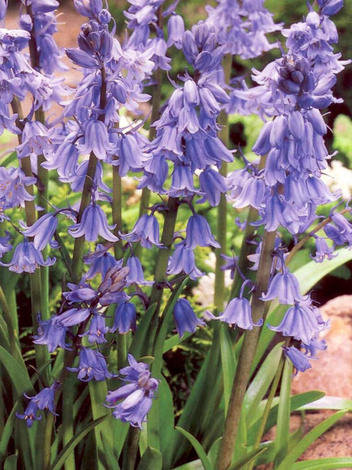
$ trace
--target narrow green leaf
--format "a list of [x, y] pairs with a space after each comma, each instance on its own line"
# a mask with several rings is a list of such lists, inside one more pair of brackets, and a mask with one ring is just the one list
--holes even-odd
[[143, 345], [145, 344], [148, 331], [150, 323], [152, 319], [157, 306], [155, 302], [154, 304], [150, 306], [143, 316], [139, 324], [136, 332], [133, 338], [129, 351], [135, 358], [139, 358], [142, 354], [143, 349]]
[[222, 437], [221, 437], [216, 440], [215, 440], [210, 449], [208, 453], [208, 457], [213, 468], [216, 468], [216, 465]]
[[229, 470], [239, 470], [243, 469], [250, 463], [254, 460], [258, 458], [258, 456], [262, 454], [267, 451], [266, 447], [261, 449], [255, 449], [247, 453], [246, 456], [239, 461], [235, 463], [229, 467]]
[[[302, 409], [303, 406], [318, 400], [324, 396], [324, 392], [318, 391], [311, 391], [310, 392], [306, 392], [297, 395], [291, 396], [291, 402], [290, 413], [298, 409]], [[252, 444], [253, 437], [257, 435], [257, 429], [258, 427], [267, 402], [267, 400], [262, 400], [262, 401], [257, 408], [257, 415], [253, 417], [252, 423], [249, 423], [250, 429], [249, 434], [249, 443]], [[267, 422], [264, 433], [273, 427], [277, 422], [277, 417], [279, 402], [280, 401], [279, 397], [274, 397], [271, 408]]]
[[313, 403], [303, 404], [298, 410], [313, 410], [317, 409], [319, 410], [323, 409], [338, 410], [347, 410], [352, 411], [352, 400], [350, 399], [343, 398], [331, 396], [325, 396], [318, 400]]
[[73, 451], [74, 449], [85, 436], [92, 430], [97, 426], [103, 422], [109, 416], [103, 416], [93, 421], [82, 430], [77, 436], [72, 438], [59, 454], [51, 466], [49, 470], [60, 470], [62, 466], [68, 457]]
[[137, 470], [161, 470], [162, 468], [162, 455], [158, 450], [148, 446], [141, 459], [137, 468]]
[[0, 360], [10, 377], [16, 391], [17, 396], [21, 396], [25, 392], [34, 392], [33, 386], [29, 378], [27, 370], [20, 365], [4, 348], [0, 346]]
[[187, 339], [192, 335], [192, 333], [186, 332], [185, 333], [181, 339], [178, 334], [176, 334], [167, 339], [164, 343], [163, 350], [163, 354], [169, 351], [173, 348], [177, 346], [183, 342]]
[[6, 167], [11, 164], [17, 160], [17, 153], [18, 152], [14, 151], [4, 159], [1, 165], [2, 167]]
[[201, 445], [197, 439], [189, 433], [183, 429], [177, 426], [176, 425], [176, 429], [187, 438], [192, 445], [201, 461], [204, 468], [204, 470], [213, 470], [209, 459], [206, 453]]
[[309, 446], [340, 419], [347, 412], [344, 410], [336, 413], [325, 420], [317, 426], [305, 436], [301, 440], [288, 454], [282, 461], [276, 470], [286, 470], [291, 468], [291, 467]]
[[227, 410], [230, 398], [235, 374], [236, 370], [236, 360], [235, 355], [233, 349], [233, 342], [230, 336], [229, 331], [226, 325], [221, 325], [220, 334], [220, 342], [221, 356], [222, 370], [224, 389], [225, 415], [227, 414]]
[[247, 425], [251, 422], [254, 416], [257, 416], [258, 405], [267, 392], [275, 376], [282, 353], [282, 343], [276, 345], [266, 358], [252, 381], [245, 395], [244, 406], [247, 411]]
[[8, 457], [7, 458], [4, 465], [3, 470], [17, 470], [17, 465], [18, 455], [16, 454], [14, 454]]
[[174, 434], [174, 424], [175, 426], [174, 418], [173, 401], [172, 394], [166, 379], [162, 376], [158, 391], [159, 398], [158, 398], [160, 409], [160, 424], [159, 428], [161, 431], [160, 439], [161, 449], [162, 454], [164, 458], [164, 468], [171, 468], [171, 462], [172, 456], [170, 450], [172, 447], [173, 438]]
[[290, 432], [289, 431], [291, 402], [291, 398], [290, 394], [291, 390], [292, 374], [292, 363], [286, 359], [284, 366], [281, 383], [280, 398], [278, 409], [277, 429], [275, 443], [275, 460], [274, 467], [278, 466], [287, 454], [288, 450]]
[[313, 460], [303, 461], [295, 463], [292, 467], [292, 470], [328, 470], [341, 469], [352, 468], [352, 457], [337, 457], [335, 458], [325, 458]]

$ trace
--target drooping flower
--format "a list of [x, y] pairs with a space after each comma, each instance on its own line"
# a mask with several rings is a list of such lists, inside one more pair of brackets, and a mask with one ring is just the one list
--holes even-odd
[[27, 427], [31, 427], [33, 425], [33, 421], [42, 419], [42, 416], [37, 414], [39, 410], [46, 410], [50, 411], [54, 415], [58, 416], [55, 410], [55, 405], [54, 398], [56, 389], [60, 386], [58, 382], [54, 382], [52, 386], [43, 389], [36, 395], [30, 398], [28, 395], [24, 394], [25, 397], [30, 400], [24, 413], [16, 412], [16, 416], [20, 419], [25, 419]]
[[84, 381], [89, 381], [93, 379], [99, 381], [101, 381], [112, 378], [114, 376], [108, 370], [104, 356], [97, 350], [82, 347], [79, 356], [79, 367], [67, 367], [68, 370], [72, 372], [78, 372], [77, 379]]
[[193, 214], [189, 219], [187, 224], [186, 233], [185, 246], [190, 249], [194, 249], [197, 246], [205, 247], [207, 246], [211, 246], [215, 248], [220, 248], [219, 244], [214, 238], [211, 232], [210, 226], [207, 221], [203, 216], [197, 214]]
[[160, 248], [162, 247], [159, 237], [159, 225], [157, 220], [153, 214], [144, 214], [136, 223], [133, 229], [129, 234], [123, 235], [120, 234], [121, 238], [127, 240], [131, 242], [140, 242], [143, 247], [150, 249], [154, 245]]
[[9, 270], [15, 272], [19, 274], [23, 272], [33, 273], [37, 269], [41, 266], [52, 266], [55, 262], [57, 258], [48, 258], [44, 262], [43, 256], [34, 245], [33, 242], [30, 242], [25, 238], [23, 242], [17, 245], [12, 259], [10, 263], [6, 263], [0, 262], [1, 266], [9, 267]]
[[34, 237], [33, 244], [37, 250], [42, 251], [47, 245], [51, 240], [55, 233], [58, 223], [57, 219], [55, 215], [56, 214], [48, 213], [38, 219], [33, 225], [22, 230], [23, 234], [28, 237]]
[[142, 425], [147, 419], [147, 415], [152, 405], [152, 401], [157, 391], [159, 381], [151, 377], [151, 373], [147, 364], [137, 362], [132, 355], [128, 354], [129, 365], [119, 371], [119, 374], [126, 376], [122, 380], [129, 383], [114, 391], [109, 391], [106, 399], [108, 408], [114, 408], [113, 415], [116, 419], [119, 419], [124, 422], [128, 422], [133, 426], [142, 429]]
[[114, 322], [111, 332], [118, 330], [120, 334], [124, 334], [131, 330], [135, 332], [137, 327], [136, 322], [136, 309], [135, 305], [129, 302], [123, 302], [118, 305], [115, 311]]
[[261, 299], [265, 301], [271, 300], [278, 299], [281, 304], [294, 304], [298, 302], [307, 300], [307, 296], [301, 296], [300, 291], [299, 284], [297, 279], [287, 268], [283, 268], [283, 273], [277, 273], [273, 278], [269, 286], [268, 291], [265, 295], [263, 292]]
[[34, 336], [33, 342], [36, 344], [46, 345], [50, 353], [54, 352], [57, 347], [60, 347], [64, 349], [69, 349], [69, 345], [65, 343], [67, 328], [60, 323], [60, 315], [56, 315], [47, 320], [42, 321], [40, 317], [38, 319], [39, 325], [38, 330], [38, 334]]
[[204, 320], [197, 318], [191, 305], [187, 299], [183, 298], [177, 300], [173, 310], [173, 315], [177, 332], [181, 339], [186, 331], [192, 333], [196, 331], [197, 326], [205, 326], [206, 324]]
[[293, 347], [283, 347], [284, 353], [287, 358], [291, 361], [295, 369], [295, 371], [294, 375], [298, 375], [298, 372], [304, 372], [312, 367], [308, 359], [307, 355], [303, 353], [298, 349], [297, 348], [292, 346]]
[[78, 238], [85, 235], [85, 239], [89, 242], [95, 242], [98, 238], [100, 236], [106, 240], [113, 242], [116, 242], [118, 239], [114, 234], [109, 231], [115, 227], [115, 225], [111, 226], [108, 225], [106, 214], [103, 211], [100, 206], [94, 203], [87, 206], [82, 215], [82, 221], [70, 227], [68, 231], [74, 238]]

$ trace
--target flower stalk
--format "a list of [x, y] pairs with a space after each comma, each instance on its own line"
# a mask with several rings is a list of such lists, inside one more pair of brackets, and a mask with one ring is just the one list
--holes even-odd
[[[231, 394], [219, 456], [217, 470], [226, 470], [230, 465], [232, 460], [234, 447], [241, 415], [243, 402], [250, 376], [251, 365], [256, 352], [256, 348], [260, 332], [260, 328], [254, 328], [245, 332], [243, 344], [241, 351]], [[272, 263], [272, 253], [275, 245], [276, 231], [272, 232], [265, 232], [263, 238], [263, 243], [260, 258], [256, 284], [256, 289], [252, 297], [252, 317], [254, 323], [258, 323], [263, 317], [266, 303], [260, 300], [262, 293], [266, 291], [268, 286]]]

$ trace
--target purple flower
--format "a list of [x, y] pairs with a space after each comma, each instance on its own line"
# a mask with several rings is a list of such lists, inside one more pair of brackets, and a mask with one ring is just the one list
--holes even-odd
[[150, 214], [144, 214], [136, 223], [132, 231], [128, 234], [124, 235], [120, 235], [122, 239], [127, 240], [131, 242], [140, 242], [143, 247], [150, 249], [154, 245], [160, 248], [162, 248], [159, 237], [159, 225], [157, 220], [154, 215]]
[[36, 414], [40, 410], [49, 410], [53, 414], [57, 416], [55, 412], [55, 402], [54, 400], [55, 392], [59, 385], [58, 382], [54, 382], [52, 386], [43, 389], [36, 395], [30, 398], [28, 395], [24, 394], [25, 397], [30, 400], [29, 404], [23, 414], [16, 412], [16, 416], [21, 419], [25, 419], [27, 427], [31, 427], [33, 423], [33, 420], [40, 420], [43, 416]]
[[0, 258], [6, 253], [12, 249], [12, 245], [9, 243], [8, 243], [10, 239], [10, 235], [7, 231], [5, 237], [0, 237]]
[[275, 275], [270, 283], [267, 294], [263, 293], [261, 299], [265, 301], [272, 300], [277, 298], [281, 304], [294, 304], [298, 302], [307, 300], [308, 296], [301, 296], [300, 291], [299, 284], [297, 278], [293, 274], [289, 272], [287, 268], [283, 268], [283, 273], [278, 273]]
[[78, 372], [77, 378], [82, 381], [89, 381], [93, 379], [99, 381], [112, 378], [114, 376], [107, 369], [106, 361], [103, 355], [97, 350], [86, 348], [82, 348], [79, 355], [79, 366], [74, 368], [70, 367], [67, 367], [68, 370], [74, 372]]
[[129, 353], [128, 357], [129, 365], [119, 371], [119, 374], [127, 376], [123, 380], [129, 383], [114, 391], [109, 391], [106, 398], [107, 406], [114, 409], [113, 414], [114, 418], [119, 419], [124, 422], [129, 422], [132, 426], [142, 428], [142, 423], [146, 421], [146, 417], [152, 405], [152, 400], [157, 390], [159, 381], [151, 377], [148, 365], [143, 363], [138, 363]]
[[107, 216], [103, 211], [100, 206], [93, 202], [94, 203], [86, 207], [82, 215], [81, 222], [77, 223], [69, 228], [69, 232], [74, 238], [78, 238], [84, 235], [87, 242], [95, 242], [98, 238], [100, 236], [106, 240], [113, 242], [115, 242], [119, 239], [109, 231], [115, 227], [115, 225], [109, 227], [107, 220]]
[[[114, 147], [109, 141], [109, 137], [107, 129], [104, 123], [100, 121], [91, 119], [86, 126], [84, 130], [84, 143], [79, 145], [79, 148], [82, 153], [88, 153], [93, 152], [98, 159], [106, 159], [108, 153], [113, 153]], [[87, 54], [88, 58], [90, 56]]]
[[89, 327], [88, 331], [80, 336], [85, 337], [83, 336], [88, 336], [89, 343], [94, 343], [101, 344], [106, 342], [105, 335], [109, 332], [109, 328], [106, 326], [106, 322], [105, 317], [97, 312], [96, 311], [92, 318]]
[[100, 273], [103, 280], [111, 267], [117, 266], [122, 267], [122, 260], [117, 261], [108, 251], [110, 248], [109, 246], [105, 247], [101, 244], [97, 244], [95, 252], [89, 254], [84, 257], [84, 263], [91, 266], [88, 271], [84, 276], [84, 281], [92, 279]]
[[192, 280], [195, 280], [203, 275], [204, 273], [200, 271], [197, 267], [195, 263], [195, 259], [194, 250], [187, 248], [185, 241], [184, 241], [175, 245], [175, 250], [169, 261], [167, 273], [170, 275], [175, 275], [180, 273], [183, 271], [185, 274], [189, 275]]
[[298, 372], [303, 372], [311, 368], [312, 367], [308, 359], [306, 354], [302, 353], [301, 351], [294, 347], [283, 347], [284, 353], [287, 358], [291, 360], [295, 369], [295, 371], [294, 375], [298, 375]]
[[197, 326], [205, 326], [206, 324], [202, 319], [197, 318], [188, 300], [184, 298], [180, 298], [182, 299], [178, 299], [174, 307], [173, 314], [174, 319], [178, 335], [182, 338], [182, 337], [186, 331], [192, 333], [196, 331]]
[[243, 329], [252, 330], [254, 326], [261, 326], [263, 322], [262, 318], [257, 324], [253, 323], [251, 312], [251, 306], [249, 300], [245, 298], [240, 297], [232, 299], [225, 309], [224, 313], [220, 316], [216, 317], [209, 312], [206, 313], [211, 319], [215, 320], [219, 320], [227, 323], [234, 328], [237, 326]]
[[203, 246], [201, 247], [211, 246], [215, 248], [220, 248], [219, 244], [214, 238], [211, 232], [209, 225], [207, 221], [203, 216], [197, 214], [193, 214], [189, 219], [186, 230], [186, 235], [185, 246], [190, 249], [193, 249], [197, 246]]
[[66, 327], [78, 325], [88, 319], [91, 314], [90, 309], [86, 308], [72, 308], [59, 315], [57, 318], [56, 324], [59, 326]]
[[114, 323], [111, 332], [118, 330], [120, 334], [124, 334], [131, 330], [134, 332], [137, 328], [136, 323], [136, 309], [134, 304], [127, 302], [123, 302], [125, 303], [120, 303], [117, 307], [115, 311]]
[[330, 260], [338, 255], [338, 253], [334, 253], [334, 247], [329, 247], [326, 242], [324, 238], [319, 237], [315, 237], [316, 251], [315, 256], [310, 255], [311, 258], [318, 263], [322, 262], [326, 259]]
[[25, 237], [24, 242], [17, 245], [11, 262], [9, 263], [4, 263], [0, 262], [1, 266], [9, 267], [10, 271], [16, 272], [19, 274], [23, 272], [27, 272], [32, 273], [41, 266], [52, 266], [55, 262], [57, 258], [48, 258], [45, 262], [42, 255], [34, 245], [33, 242], [29, 242]]
[[127, 281], [129, 285], [133, 284], [134, 283], [138, 285], [152, 285], [154, 281], [146, 281], [144, 277], [143, 268], [141, 263], [138, 257], [134, 256], [132, 256], [127, 259], [126, 265], [129, 269], [129, 272], [127, 276]]
[[306, 344], [309, 344], [315, 334], [319, 332], [320, 328], [316, 318], [315, 313], [308, 305], [296, 303], [295, 306], [289, 308], [286, 313], [281, 323], [276, 327], [269, 325], [268, 326], [271, 330], [282, 333], [285, 336], [291, 336], [295, 339], [299, 340]]
[[22, 232], [25, 236], [30, 237], [34, 237], [33, 244], [37, 250], [42, 251], [47, 245], [51, 240], [55, 233], [57, 226], [58, 222], [55, 214], [47, 213], [38, 219], [32, 226], [25, 228]]
[[182, 49], [182, 38], [185, 30], [183, 18], [180, 15], [172, 14], [169, 19], [167, 25], [168, 35], [167, 48], [173, 45], [178, 49]]
[[36, 344], [46, 345], [50, 353], [54, 352], [57, 347], [60, 347], [64, 349], [69, 349], [69, 345], [65, 343], [66, 335], [67, 328], [60, 323], [60, 316], [56, 315], [45, 321], [41, 321], [40, 317], [38, 318], [39, 324], [38, 331], [38, 335], [32, 337], [34, 338], [33, 342]]

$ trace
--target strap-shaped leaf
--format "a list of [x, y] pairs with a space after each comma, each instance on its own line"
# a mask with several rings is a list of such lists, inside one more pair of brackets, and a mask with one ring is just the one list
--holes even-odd
[[162, 456], [160, 452], [156, 449], [149, 446], [148, 446], [142, 457], [142, 458], [138, 465], [137, 470], [161, 470], [162, 468]]
[[344, 410], [336, 413], [325, 420], [317, 426], [305, 436], [301, 440], [288, 454], [282, 461], [276, 470], [289, 470], [297, 460], [310, 445], [332, 426], [347, 412]]
[[82, 430], [77, 436], [72, 438], [62, 450], [57, 457], [53, 463], [50, 467], [50, 470], [60, 470], [62, 466], [68, 457], [83, 438], [92, 430], [97, 426], [103, 422], [108, 416], [103, 416], [93, 421]]
[[176, 426], [176, 429], [187, 438], [192, 445], [201, 461], [204, 468], [204, 470], [213, 470], [213, 468], [209, 459], [206, 453], [201, 445], [197, 439], [189, 433], [188, 432], [181, 428]]
[[313, 460], [304, 461], [295, 463], [292, 467], [292, 470], [332, 470], [339, 469], [352, 468], [352, 457], [337, 457], [335, 458], [325, 458]]

